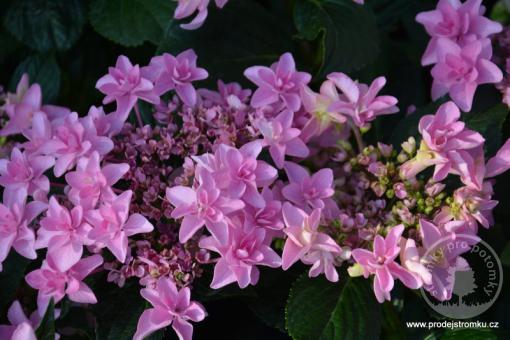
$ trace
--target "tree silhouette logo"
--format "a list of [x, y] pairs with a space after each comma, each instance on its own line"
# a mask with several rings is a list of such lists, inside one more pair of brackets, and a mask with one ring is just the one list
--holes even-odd
[[464, 303], [463, 298], [469, 294], [474, 293], [477, 286], [475, 282], [475, 273], [471, 269], [466, 271], [455, 271], [455, 278], [453, 290], [453, 295], [457, 296], [459, 300], [457, 305]]
[[490, 308], [499, 295], [502, 286], [503, 274], [501, 263], [496, 253], [487, 243], [475, 236], [466, 234], [458, 234], [454, 239], [447, 237], [436, 242], [422, 257], [422, 261], [432, 274], [432, 284], [421, 289], [421, 294], [429, 306], [441, 315], [454, 319], [464, 319], [476, 317]]

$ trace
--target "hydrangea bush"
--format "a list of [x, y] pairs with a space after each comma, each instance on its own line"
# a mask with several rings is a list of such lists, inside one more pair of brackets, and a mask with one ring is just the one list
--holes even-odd
[[[464, 256], [483, 238], [499, 251], [504, 265], [510, 264], [506, 214], [510, 143], [507, 123], [510, 53], [508, 38], [510, 15], [503, 3], [483, 5], [481, 0], [399, 1], [304, 0], [300, 1], [186, 0], [32, 2], [12, 1], [0, 11], [3, 22], [0, 39], [7, 47], [0, 60], [12, 74], [9, 88], [1, 89], [0, 232], [0, 339], [98, 338], [105, 339], [256, 337], [306, 339], [500, 336], [508, 325], [508, 294], [504, 291], [495, 307], [481, 317], [501, 323], [502, 333], [473, 329], [437, 331], [405, 328], [405, 321], [439, 320], [417, 293], [421, 288], [438, 301], [452, 300], [456, 271], [471, 270]], [[452, 239], [467, 234], [473, 240], [460, 252], [427, 256], [441, 239]], [[27, 14], [41, 13], [37, 20]]]

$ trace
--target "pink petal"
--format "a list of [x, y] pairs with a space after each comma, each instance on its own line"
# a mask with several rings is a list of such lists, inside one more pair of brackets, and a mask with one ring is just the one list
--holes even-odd
[[127, 236], [131, 236], [136, 234], [152, 232], [154, 229], [153, 225], [143, 216], [140, 214], [132, 214], [124, 226], [125, 231]]
[[138, 323], [136, 332], [132, 339], [137, 340], [142, 340], [159, 329], [163, 329], [171, 324], [174, 318], [169, 312], [162, 309], [156, 309], [152, 308], [144, 311], [140, 317]]
[[217, 289], [236, 281], [236, 277], [225, 260], [222, 257], [216, 264], [214, 270], [214, 274], [213, 279], [210, 286], [214, 289]]

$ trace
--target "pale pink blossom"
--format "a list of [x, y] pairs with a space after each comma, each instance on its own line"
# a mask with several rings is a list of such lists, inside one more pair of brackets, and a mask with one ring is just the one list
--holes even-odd
[[7, 191], [19, 190], [21, 189], [26, 190], [28, 195], [32, 196], [37, 199], [45, 201], [50, 188], [50, 184], [48, 179], [43, 173], [53, 166], [55, 161], [53, 157], [49, 156], [35, 155], [31, 156], [26, 153], [21, 151], [17, 148], [13, 148], [11, 154], [11, 160], [3, 159], [0, 160], [0, 185], [4, 187]]
[[171, 188], [167, 188], [166, 195], [167, 200], [175, 207], [171, 214], [172, 217], [177, 219], [183, 217], [179, 232], [179, 239], [182, 244], [190, 239], [201, 227], [205, 225], [209, 232], [220, 241], [225, 242], [228, 236], [226, 216], [230, 213], [243, 209], [245, 205], [243, 201], [238, 199], [231, 199], [221, 195], [221, 191], [217, 186], [212, 176], [207, 170], [203, 169], [199, 175], [200, 183], [196, 189], [183, 186], [176, 186]]
[[374, 80], [370, 86], [353, 80], [343, 73], [335, 72], [328, 75], [328, 79], [331, 80], [342, 93], [339, 99], [332, 103], [329, 107], [329, 111], [348, 116], [352, 119], [355, 125], [359, 127], [364, 127], [370, 122], [374, 120], [377, 116], [390, 114], [398, 112], [396, 105], [398, 101], [394, 96], [377, 96], [386, 83], [386, 77], [379, 77]]
[[42, 318], [37, 312], [33, 312], [28, 318], [18, 300], [16, 300], [10, 306], [7, 313], [7, 318], [10, 324], [11, 325], [0, 325], [0, 339], [11, 340], [36, 340], [34, 329], [38, 327]]
[[484, 138], [480, 134], [465, 127], [465, 123], [459, 121], [460, 111], [453, 102], [448, 102], [440, 106], [436, 114], [423, 116], [419, 124], [419, 130], [423, 138], [422, 142], [416, 156], [401, 167], [401, 173], [406, 178], [411, 178], [428, 167], [434, 165], [435, 169], [433, 177], [434, 181], [441, 181], [450, 173], [459, 174], [464, 183], [480, 189], [485, 172], [484, 167], [482, 146], [484, 142]]
[[[60, 124], [54, 127], [54, 134], [53, 138], [44, 144], [41, 148], [42, 153], [56, 157], [56, 162], [54, 168], [55, 177], [59, 177], [67, 171], [73, 168], [81, 157], [87, 155], [95, 149], [92, 149], [92, 142], [85, 138], [86, 131], [84, 127], [80, 122], [77, 114], [73, 112]], [[113, 147], [112, 141], [108, 139], [104, 143], [97, 151], [104, 154], [110, 151]]]
[[429, 253], [424, 259], [431, 274], [431, 284], [425, 283], [423, 287], [435, 298], [442, 301], [451, 299], [453, 289], [455, 281], [455, 271], [459, 270], [462, 271], [466, 270], [470, 267], [464, 258], [458, 256], [470, 250], [470, 246], [479, 242], [478, 237], [463, 238], [459, 246], [451, 247], [451, 242], [455, 242], [456, 236], [456, 232], [460, 231], [461, 234], [466, 231], [464, 227], [466, 223], [463, 221], [454, 221], [446, 223], [443, 227], [439, 227], [428, 221], [420, 219], [420, 233], [422, 240], [423, 248]]
[[198, 322], [203, 320], [207, 315], [203, 306], [197, 302], [189, 300], [191, 293], [189, 288], [185, 287], [178, 290], [174, 282], [169, 277], [162, 277], [158, 279], [154, 288], [145, 288], [140, 291], [142, 297], [152, 305], [152, 308], [145, 310], [140, 317], [138, 323], [136, 332], [133, 338], [135, 340], [141, 340], [147, 337], [154, 332], [171, 325], [177, 334], [180, 340], [192, 340], [193, 327], [190, 321]]
[[25, 132], [32, 126], [32, 118], [35, 113], [41, 111], [42, 99], [41, 87], [37, 84], [34, 84], [28, 88], [28, 77], [22, 77], [18, 85], [16, 96], [11, 96], [3, 107], [9, 119], [7, 123], [0, 132], [1, 137]]
[[35, 112], [32, 119], [32, 124], [30, 129], [26, 130], [23, 134], [28, 141], [20, 145], [24, 148], [25, 152], [31, 155], [37, 155], [41, 153], [41, 147], [53, 137], [53, 129], [50, 121], [45, 113], [41, 112]]
[[39, 314], [43, 315], [50, 301], [53, 297], [54, 303], [58, 303], [67, 295], [70, 300], [79, 303], [88, 303], [95, 304], [97, 300], [94, 294], [88, 285], [83, 282], [85, 278], [103, 263], [103, 258], [99, 255], [94, 255], [82, 259], [68, 270], [63, 272], [56, 267], [51, 258], [44, 260], [40, 269], [35, 270], [27, 274], [25, 278], [26, 282], [33, 288], [38, 290], [37, 302]]
[[[194, 17], [192, 21], [186, 24], [181, 24], [180, 27], [187, 30], [194, 30], [200, 28], [206, 20], [208, 13], [208, 7], [210, 0], [178, 0], [178, 5], [174, 13], [174, 19], [183, 19], [188, 17], [192, 15], [197, 12], [196, 16]], [[215, 4], [220, 9], [224, 7], [228, 0], [215, 0]]]
[[438, 39], [446, 38], [451, 40], [456, 43], [462, 43], [466, 35], [474, 35], [478, 39], [486, 38], [493, 34], [501, 32], [502, 28], [501, 24], [484, 17], [485, 7], [481, 6], [482, 0], [468, 0], [463, 3], [459, 0], [440, 0], [435, 10], [418, 13], [415, 20], [424, 26], [431, 39], [422, 58], [422, 65], [429, 65], [437, 62]]
[[332, 103], [340, 100], [340, 96], [333, 81], [327, 80], [322, 83], [320, 89], [320, 93], [315, 93], [307, 86], [302, 86], [300, 93], [303, 105], [306, 111], [313, 115], [303, 128], [301, 136], [305, 141], [309, 139], [313, 136], [319, 136], [323, 133], [334, 123], [344, 123], [348, 120], [346, 117], [339, 113], [328, 110]]
[[139, 214], [135, 214], [129, 215], [129, 207], [131, 202], [132, 190], [127, 190], [117, 197], [107, 202], [102, 202], [97, 210], [90, 210], [85, 213], [85, 217], [87, 221], [93, 228], [87, 236], [99, 245], [108, 248], [112, 253], [120, 262], [124, 263], [129, 249], [128, 242], [128, 237], [141, 233], [149, 233], [154, 229], [152, 224], [143, 216]]
[[337, 259], [344, 259], [348, 257], [333, 239], [328, 235], [318, 230], [321, 216], [321, 209], [314, 209], [310, 215], [286, 202], [283, 206], [282, 212], [286, 228], [282, 229], [287, 237], [284, 247], [282, 257], [282, 269], [286, 270], [296, 262], [301, 259], [302, 262], [313, 265], [309, 273], [312, 278], [323, 272], [329, 281], [335, 282], [339, 279], [335, 266]]
[[282, 202], [276, 198], [272, 190], [265, 186], [261, 194], [264, 201], [263, 207], [258, 208], [247, 205], [244, 209], [245, 218], [247, 219], [249, 223], [255, 226], [269, 230], [280, 230], [284, 227], [281, 210], [282, 208]]
[[150, 62], [149, 66], [142, 68], [142, 74], [147, 78], [154, 82], [154, 90], [156, 94], [161, 95], [171, 90], [175, 90], [177, 94], [184, 103], [189, 106], [194, 106], [197, 101], [197, 93], [191, 82], [201, 80], [208, 78], [208, 72], [204, 69], [197, 66], [197, 55], [191, 48], [182, 52], [176, 56], [166, 53], [160, 56], [153, 57]]
[[221, 242], [213, 237], [209, 237], [205, 238], [200, 241], [200, 247], [219, 253], [221, 257], [218, 261], [215, 266], [213, 279], [211, 283], [211, 288], [216, 289], [220, 288], [233, 282], [237, 282], [240, 288], [244, 288], [251, 284], [254, 285], [258, 282], [259, 276], [259, 272], [258, 265], [268, 266], [274, 268], [281, 266], [281, 260], [277, 253], [272, 250], [266, 237], [266, 233], [265, 229], [255, 227], [246, 223], [244, 226], [237, 226], [229, 228], [228, 237], [227, 242]]
[[333, 182], [333, 171], [328, 168], [322, 169], [316, 172], [311, 177], [306, 168], [292, 162], [286, 162], [284, 167], [288, 178], [289, 178], [289, 184], [282, 189], [282, 193], [285, 198], [301, 208], [312, 209], [319, 208], [323, 209], [326, 205], [324, 201], [334, 195]]
[[256, 108], [272, 105], [276, 105], [277, 109], [287, 109], [293, 112], [298, 111], [301, 106], [301, 99], [299, 93], [301, 86], [308, 84], [311, 79], [311, 75], [305, 72], [298, 72], [293, 58], [291, 53], [285, 53], [280, 57], [279, 61], [271, 65], [271, 67], [259, 66], [254, 66], [245, 70], [244, 75], [259, 87], [254, 93], [251, 100], [251, 105]]
[[107, 96], [103, 99], [103, 104], [107, 104], [116, 101], [117, 105], [116, 113], [120, 121], [125, 121], [138, 99], [141, 99], [153, 104], [159, 104], [160, 98], [153, 91], [154, 87], [153, 83], [140, 74], [141, 73], [139, 65], [133, 65], [126, 56], [119, 56], [116, 63], [115, 67], [110, 67], [107, 74], [99, 79], [96, 84], [97, 89]]
[[85, 210], [94, 209], [98, 202], [101, 196], [111, 198], [115, 196], [111, 188], [124, 174], [128, 172], [129, 168], [128, 164], [123, 163], [119, 164], [107, 164], [101, 167], [100, 162], [100, 157], [97, 152], [93, 152], [90, 157], [83, 157], [79, 160], [75, 171], [69, 172], [65, 175], [66, 182], [70, 185], [70, 189], [67, 193], [69, 199], [76, 205], [82, 206]]
[[510, 139], [508, 139], [502, 147], [498, 151], [496, 155], [490, 159], [488, 161], [486, 165], [486, 172], [485, 176], [489, 178], [499, 175], [507, 171], [510, 167]]
[[243, 109], [246, 105], [251, 95], [252, 91], [249, 89], [243, 89], [239, 83], [233, 82], [229, 83], [225, 83], [221, 80], [218, 80], [217, 84], [218, 88], [218, 91], [213, 91], [206, 89], [202, 89], [198, 90], [203, 99], [210, 103], [207, 105], [221, 105], [230, 107], [236, 109]]
[[28, 226], [36, 217], [46, 209], [46, 204], [38, 201], [33, 201], [27, 204], [26, 202], [27, 194], [24, 189], [19, 189], [14, 191], [5, 191], [3, 195], [3, 201], [0, 205], [0, 272], [2, 268], [2, 263], [7, 257], [12, 246], [20, 255], [33, 260], [38, 256], [35, 251], [35, 236], [34, 231]]
[[193, 158], [199, 165], [207, 168], [211, 173], [218, 188], [228, 195], [227, 196], [234, 199], [241, 198], [245, 202], [259, 208], [264, 205], [264, 200], [258, 190], [258, 187], [263, 187], [271, 184], [277, 176], [277, 170], [265, 162], [256, 159], [262, 150], [262, 143], [258, 140], [246, 144], [238, 149], [224, 144], [219, 145], [219, 146], [214, 154], [207, 154]]
[[428, 285], [432, 284], [432, 275], [426, 266], [426, 260], [422, 257], [420, 253], [421, 249], [417, 247], [415, 240], [411, 239], [406, 239], [402, 237], [400, 241], [401, 252], [400, 253], [400, 262], [402, 266], [410, 272], [415, 275], [415, 277], [421, 281], [420, 286], [424, 284]]
[[74, 207], [71, 211], [59, 204], [53, 195], [49, 202], [49, 206], [45, 216], [40, 222], [40, 227], [37, 231], [37, 240], [35, 245], [37, 249], [48, 248], [47, 257], [51, 257], [53, 263], [59, 271], [64, 272], [68, 270], [79, 261], [83, 254], [83, 245], [92, 245], [92, 241], [88, 238], [88, 234], [92, 228], [83, 218], [83, 208], [79, 206]]
[[405, 226], [400, 225], [392, 227], [385, 239], [380, 235], [375, 235], [373, 246], [373, 251], [360, 248], [352, 250], [352, 256], [357, 263], [361, 266], [365, 278], [374, 273], [374, 280], [373, 287], [376, 298], [381, 303], [386, 300], [390, 300], [390, 293], [394, 286], [394, 282], [395, 278], [399, 279], [403, 284], [412, 289], [418, 289], [422, 283], [420, 279], [397, 263], [395, 260], [400, 254], [400, 239]]
[[487, 48], [483, 48], [483, 42], [478, 40], [470, 42], [463, 46], [459, 46], [454, 42], [448, 39], [439, 39], [437, 43], [437, 63], [432, 69], [431, 73], [434, 79], [432, 86], [432, 99], [435, 100], [448, 93], [452, 99], [463, 111], [467, 112], [471, 110], [474, 94], [478, 85], [490, 83], [499, 83], [503, 78], [502, 72], [495, 64], [490, 61], [492, 56], [491, 50]]
[[300, 130], [292, 127], [294, 113], [288, 110], [284, 110], [278, 115], [270, 120], [261, 118], [254, 122], [254, 126], [259, 130], [263, 137], [263, 146], [268, 146], [270, 154], [275, 164], [278, 168], [282, 168], [285, 160], [285, 155], [303, 158], [307, 157], [309, 153], [309, 150], [302, 140], [299, 138]]

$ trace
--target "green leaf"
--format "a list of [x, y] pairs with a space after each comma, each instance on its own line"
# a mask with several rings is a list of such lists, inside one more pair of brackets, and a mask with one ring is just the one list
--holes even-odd
[[3, 264], [3, 269], [0, 273], [0, 311], [4, 311], [8, 304], [13, 302], [17, 290], [23, 281], [25, 275], [25, 271], [30, 261], [12, 250]]
[[247, 67], [255, 65], [269, 65], [277, 60], [282, 53], [293, 51], [291, 24], [287, 22], [284, 15], [279, 15], [277, 10], [270, 11], [253, 0], [229, 1], [221, 11], [210, 5], [210, 13], [203, 27], [197, 30], [190, 31], [182, 30], [175, 20], [169, 28], [165, 37], [158, 49], [158, 53], [167, 52], [177, 54], [189, 48], [194, 49], [198, 56], [198, 64], [209, 71], [209, 80], [214, 84], [218, 78], [228, 81], [242, 81], [242, 74]]
[[494, 5], [490, 14], [490, 18], [503, 24], [504, 25], [510, 22], [510, 13], [508, 8], [504, 0], [500, 0]]
[[468, 127], [473, 130], [478, 131], [486, 139], [485, 144], [486, 152], [490, 155], [494, 154], [502, 144], [502, 128], [509, 112], [508, 106], [503, 104], [499, 104], [484, 112], [470, 112], [463, 117]]
[[265, 268], [261, 268], [260, 280], [254, 288], [256, 292], [256, 298], [244, 298], [252, 312], [262, 321], [269, 326], [278, 329], [285, 334], [285, 308], [289, 291], [293, 282], [295, 281], [295, 277], [293, 270], [289, 271], [277, 271], [273, 269]]
[[9, 59], [13, 60], [13, 54], [19, 50], [22, 46], [11, 34], [4, 30], [0, 28], [0, 46], [3, 46], [0, 50], [0, 64]]
[[505, 266], [509, 266], [510, 268], [510, 243], [507, 243], [499, 257], [500, 257], [501, 263]]
[[38, 51], [61, 50], [67, 50], [75, 43], [81, 32], [86, 20], [85, 8], [82, 1], [76, 0], [19, 0], [14, 2], [5, 15], [4, 24], [7, 29], [21, 42], [27, 46]]
[[36, 331], [37, 339], [42, 340], [55, 340], [55, 308], [53, 298], [49, 302], [47, 309], [43, 318], [39, 326]]
[[103, 285], [105, 287], [97, 288], [98, 294], [102, 294], [98, 298], [98, 302], [94, 307], [94, 313], [97, 318], [97, 326], [96, 333], [97, 339], [115, 340], [120, 339], [130, 339], [136, 331], [138, 320], [141, 315], [146, 308], [145, 300], [140, 295], [140, 286], [134, 282], [130, 282], [120, 289], [116, 286], [110, 285]]
[[399, 318], [394, 306], [391, 301], [386, 301], [383, 305], [383, 318], [382, 323], [383, 333], [386, 338], [395, 340], [406, 339], [405, 331], [404, 326], [402, 322]]
[[140, 45], [147, 41], [157, 44], [161, 39], [167, 27], [173, 20], [173, 14], [175, 7], [173, 1], [163, 0], [93, 0], [90, 9], [90, 21], [95, 30], [104, 37], [124, 46], [135, 46]]
[[43, 101], [46, 103], [54, 101], [58, 96], [60, 88], [60, 69], [55, 58], [51, 55], [41, 55], [34, 55], [27, 58], [18, 65], [14, 72], [10, 82], [10, 86], [11, 92], [15, 90], [17, 84], [24, 73], [28, 73], [30, 79], [30, 83], [37, 83], [42, 87]]
[[360, 278], [343, 278], [337, 283], [331, 283], [322, 276], [315, 278], [309, 278], [304, 274], [294, 284], [290, 292], [286, 310], [286, 327], [293, 339], [301, 340], [316, 339], [377, 339], [380, 333], [381, 323], [381, 313], [380, 306], [375, 299], [368, 280]]
[[375, 60], [379, 52], [379, 41], [376, 18], [368, 6], [360, 6], [349, 0], [304, 0], [297, 1], [294, 11], [294, 21], [300, 38], [307, 40], [320, 39], [319, 52], [320, 56], [319, 73], [321, 78], [331, 71], [351, 72], [356, 71]]

